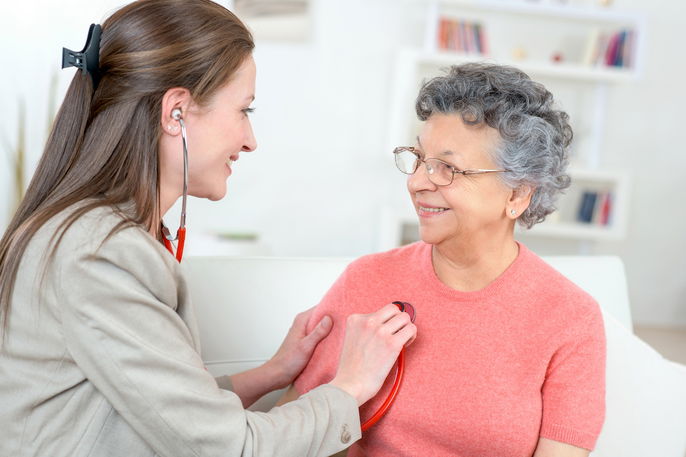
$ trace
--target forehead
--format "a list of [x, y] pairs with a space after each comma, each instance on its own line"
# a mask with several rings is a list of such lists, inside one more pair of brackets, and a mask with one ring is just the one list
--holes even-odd
[[236, 71], [233, 77], [229, 83], [229, 85], [233, 84], [237, 86], [240, 85], [251, 85], [254, 87], [256, 75], [256, 67], [255, 62], [252, 55], [248, 55]]
[[418, 137], [418, 142], [420, 147], [426, 155], [434, 157], [460, 157], [472, 159], [488, 159], [501, 139], [497, 130], [492, 128], [485, 124], [473, 125], [466, 124], [459, 113], [446, 114], [438, 113], [433, 115], [423, 124]]
[[256, 68], [252, 56], [248, 56], [232, 76], [228, 83], [219, 88], [212, 99], [212, 104], [217, 103], [224, 103], [228, 102], [241, 103], [250, 103], [254, 98], [255, 90]]

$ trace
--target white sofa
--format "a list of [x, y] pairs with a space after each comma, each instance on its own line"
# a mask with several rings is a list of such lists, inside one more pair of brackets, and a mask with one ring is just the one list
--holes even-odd
[[[686, 457], [686, 367], [666, 360], [633, 334], [624, 269], [618, 257], [547, 257], [548, 262], [596, 298], [603, 310], [607, 337], [607, 403], [606, 422], [592, 457]], [[191, 257], [184, 261], [195, 305], [198, 310], [204, 360], [215, 375], [232, 373], [256, 366], [271, 356], [279, 346], [296, 313], [315, 305], [351, 259], [330, 259]], [[265, 410], [270, 408], [277, 394], [261, 399], [254, 408]]]

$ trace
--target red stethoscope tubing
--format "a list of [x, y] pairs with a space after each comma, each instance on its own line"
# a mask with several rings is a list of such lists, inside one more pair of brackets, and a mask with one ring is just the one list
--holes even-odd
[[167, 238], [163, 236], [162, 239], [163, 242], [168, 251], [176, 258], [179, 263], [181, 262], [185, 245], [186, 231], [185, 227], [183, 227], [178, 229], [177, 234], [178, 243], [177, 244], [176, 255], [174, 252], [173, 246], [171, 242]]
[[[405, 357], [405, 350], [403, 347], [397, 359], [395, 379], [390, 392], [386, 399], [375, 413], [366, 421], [361, 426], [361, 431], [365, 432], [379, 421], [387, 412], [393, 403], [401, 387], [404, 375]], [[410, 305], [403, 302], [393, 302], [401, 311], [405, 311], [405, 305]]]
[[404, 355], [405, 349], [402, 349], [398, 357], [396, 373], [394, 383], [387, 398], [373, 416], [363, 423], [361, 427], [362, 432], [366, 431], [378, 422], [386, 413], [395, 400], [396, 397], [402, 383], [404, 374]]

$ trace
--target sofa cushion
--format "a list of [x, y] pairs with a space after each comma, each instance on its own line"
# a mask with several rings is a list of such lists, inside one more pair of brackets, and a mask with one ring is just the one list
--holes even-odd
[[592, 457], [686, 457], [686, 367], [667, 360], [631, 332], [608, 313], [604, 311], [607, 346], [606, 420]]

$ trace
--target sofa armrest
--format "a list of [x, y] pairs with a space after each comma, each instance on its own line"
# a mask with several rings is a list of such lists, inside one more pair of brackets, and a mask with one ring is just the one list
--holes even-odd
[[603, 312], [607, 339], [606, 421], [592, 457], [686, 457], [686, 366], [665, 359], [653, 349], [633, 334], [608, 313]]

